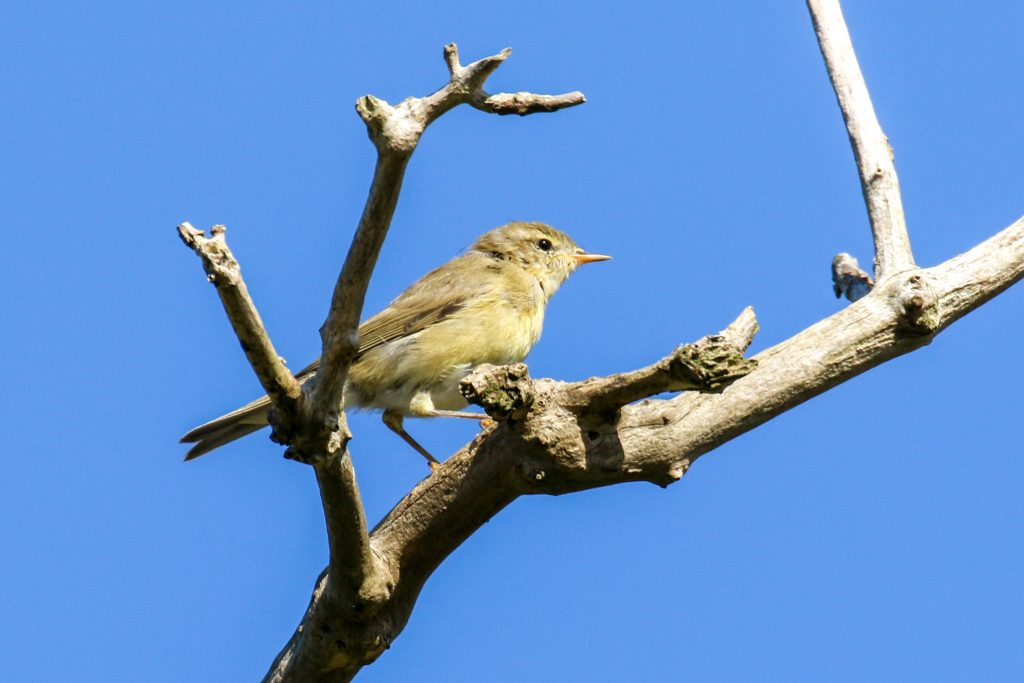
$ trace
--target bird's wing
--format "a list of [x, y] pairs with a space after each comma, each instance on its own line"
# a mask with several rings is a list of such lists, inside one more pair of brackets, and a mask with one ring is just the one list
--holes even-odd
[[[477, 282], [478, 278], [466, 271], [495, 268], [491, 259], [481, 254], [470, 252], [427, 274], [397, 297], [389, 306], [361, 324], [358, 330], [360, 341], [357, 356], [392, 341], [412, 335], [448, 318], [467, 306], [474, 294], [474, 289], [466, 281]], [[315, 373], [321, 363], [318, 358], [296, 375], [299, 380], [303, 381]], [[452, 268], [456, 261], [460, 262], [460, 268]]]
[[[426, 275], [400, 295], [385, 309], [362, 324], [359, 329], [360, 341], [359, 355], [383, 344], [414, 334], [442, 321], [472, 304], [474, 297], [479, 298], [482, 284], [502, 270], [502, 265], [479, 252], [470, 252]], [[269, 398], [265, 396], [251, 403], [192, 430], [182, 438], [182, 442], [198, 442], [185, 458], [191, 459], [266, 425], [266, 413], [270, 403]], [[301, 383], [317, 372], [320, 363], [318, 359], [295, 375]]]

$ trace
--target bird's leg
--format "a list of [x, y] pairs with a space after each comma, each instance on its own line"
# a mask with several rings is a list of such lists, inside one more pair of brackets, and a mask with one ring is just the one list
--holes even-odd
[[387, 427], [399, 436], [427, 460], [431, 470], [436, 470], [440, 463], [404, 429], [403, 421], [405, 420], [401, 413], [390, 411], [384, 411], [382, 420]]
[[431, 410], [424, 416], [431, 417], [454, 417], [479, 420], [481, 429], [486, 429], [495, 425], [495, 421], [485, 414], [469, 412], [440, 410]]
[[480, 420], [488, 418], [485, 414], [459, 411], [439, 410], [433, 409], [426, 412], [423, 416], [426, 417], [452, 417]]

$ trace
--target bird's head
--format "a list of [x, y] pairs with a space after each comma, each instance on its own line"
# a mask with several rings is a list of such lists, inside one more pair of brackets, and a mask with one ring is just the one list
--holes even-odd
[[480, 237], [472, 246], [471, 250], [485, 253], [497, 258], [515, 263], [537, 279], [545, 293], [549, 298], [575, 269], [581, 264], [611, 259], [610, 256], [588, 253], [566, 234], [548, 225], [538, 222], [513, 222], [491, 230]]

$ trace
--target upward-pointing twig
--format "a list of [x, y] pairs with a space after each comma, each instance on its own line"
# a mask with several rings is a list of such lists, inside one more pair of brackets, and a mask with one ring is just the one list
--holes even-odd
[[906, 226], [899, 185], [893, 161], [892, 150], [878, 121], [850, 39], [838, 0], [807, 0], [822, 54], [842, 112], [856, 159], [873, 234], [875, 249], [875, 279], [879, 282], [893, 274], [915, 266]]

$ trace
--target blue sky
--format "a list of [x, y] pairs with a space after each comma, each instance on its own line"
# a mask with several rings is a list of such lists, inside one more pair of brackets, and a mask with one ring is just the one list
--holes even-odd
[[[6, 171], [0, 189], [1, 352], [7, 360], [0, 510], [2, 653], [5, 680], [154, 681], [258, 679], [298, 622], [328, 552], [313, 474], [259, 435], [186, 466], [178, 435], [260, 393], [197, 261], [176, 239], [177, 222], [223, 223], [278, 350], [297, 368], [315, 356], [331, 288], [366, 194], [374, 155], [352, 103], [367, 92], [392, 101], [436, 90], [446, 77], [440, 46], [456, 40], [466, 62], [511, 46], [514, 54], [490, 81], [493, 90], [584, 91], [587, 105], [553, 115], [504, 119], [461, 108], [430, 128], [410, 166], [399, 208], [368, 296], [367, 313], [378, 310], [414, 279], [459, 252], [484, 230], [512, 219], [544, 220], [616, 260], [580, 271], [551, 302], [543, 339], [529, 359], [532, 375], [574, 379], [637, 367], [728, 323], [746, 304], [755, 305], [762, 325], [757, 351], [838, 310], [827, 272], [834, 252], [849, 251], [870, 263], [870, 237], [850, 148], [802, 2], [592, 4], [523, 2], [513, 4], [403, 3], [7, 3], [0, 52], [0, 142]], [[520, 499], [469, 540], [431, 579], [405, 632], [361, 681], [680, 680], [1019, 680], [1023, 675], [1024, 461], [1019, 433], [1024, 291], [1018, 286], [958, 323], [926, 348], [861, 376], [706, 456], [676, 486], [629, 485], [567, 496]], [[1021, 3], [926, 3], [848, 3], [847, 18], [877, 110], [895, 149], [915, 256], [929, 266], [964, 251], [1024, 214]], [[353, 453], [369, 517], [376, 521], [427, 471], [420, 459], [370, 415], [356, 415]], [[413, 422], [415, 435], [437, 454], [451, 453], [472, 436], [471, 425]]]

